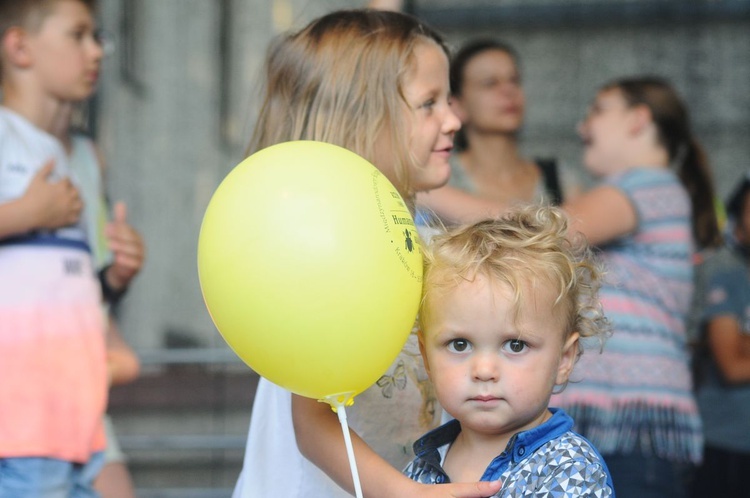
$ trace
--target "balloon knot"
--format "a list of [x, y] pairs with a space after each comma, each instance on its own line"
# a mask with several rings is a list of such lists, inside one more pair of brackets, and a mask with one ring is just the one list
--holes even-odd
[[331, 407], [334, 412], [337, 412], [339, 407], [348, 407], [354, 405], [354, 400], [355, 392], [347, 392], [343, 393], [333, 394], [319, 400], [317, 401], [328, 403]]

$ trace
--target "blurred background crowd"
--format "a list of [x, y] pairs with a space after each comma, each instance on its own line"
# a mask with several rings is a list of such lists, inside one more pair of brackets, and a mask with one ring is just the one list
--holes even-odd
[[[216, 186], [244, 156], [258, 104], [260, 74], [268, 43], [277, 35], [334, 9], [365, 6], [365, 2], [334, 0], [100, 0], [99, 24], [113, 35], [113, 47], [103, 63], [99, 89], [88, 107], [88, 124], [108, 161], [108, 189], [111, 199], [127, 201], [129, 221], [140, 230], [148, 249], [148, 261], [118, 309], [121, 333], [139, 355], [142, 370], [139, 380], [112, 390], [110, 408], [140, 496], [229, 497], [239, 470], [257, 377], [229, 351], [210, 320], [201, 297], [196, 268], [196, 246], [203, 213]], [[456, 48], [466, 39], [482, 35], [509, 41], [519, 54], [527, 103], [519, 144], [522, 151], [536, 157], [553, 157], [585, 179], [576, 125], [585, 117], [593, 95], [607, 80], [637, 74], [657, 75], [670, 80], [690, 109], [693, 129], [710, 161], [718, 198], [725, 200], [748, 168], [750, 153], [750, 1], [741, 0], [423, 0], [405, 2], [403, 8], [430, 23]]]

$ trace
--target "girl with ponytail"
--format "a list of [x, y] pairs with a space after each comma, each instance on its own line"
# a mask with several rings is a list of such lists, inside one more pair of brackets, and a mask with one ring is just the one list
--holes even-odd
[[720, 233], [714, 210], [712, 180], [706, 158], [691, 132], [687, 109], [671, 85], [658, 77], [620, 79], [601, 88], [578, 130], [584, 143], [584, 165], [601, 180], [599, 186], [563, 205], [571, 220], [571, 234], [580, 233], [598, 247], [608, 275], [601, 291], [601, 303], [615, 330], [601, 354], [583, 354], [572, 375], [567, 390], [552, 398], [552, 406], [562, 406], [576, 420], [576, 429], [600, 450], [612, 474], [615, 489], [619, 497], [685, 496], [683, 469], [701, 460], [702, 428], [692, 389], [685, 325], [693, 291], [693, 252], [720, 244]]

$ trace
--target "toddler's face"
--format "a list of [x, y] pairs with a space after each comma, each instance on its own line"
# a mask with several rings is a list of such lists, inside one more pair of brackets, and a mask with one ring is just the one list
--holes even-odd
[[526, 285], [520, 316], [515, 320], [512, 299], [512, 291], [509, 286], [478, 275], [474, 281], [462, 283], [454, 289], [430, 298], [424, 319], [421, 341], [422, 352], [439, 401], [446, 411], [461, 422], [463, 430], [490, 436], [504, 437], [536, 426], [546, 420], [548, 403], [554, 386], [566, 382], [575, 362], [578, 333], [563, 339], [562, 321], [553, 315], [554, 294], [538, 283], [536, 288]]

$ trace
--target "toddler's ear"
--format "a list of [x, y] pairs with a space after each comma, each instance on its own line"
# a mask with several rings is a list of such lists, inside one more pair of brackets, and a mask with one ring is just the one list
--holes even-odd
[[575, 365], [579, 352], [579, 332], [573, 332], [565, 342], [562, 349], [560, 362], [558, 368], [555, 384], [558, 385], [562, 385], [566, 383]]
[[15, 26], [7, 29], [2, 38], [2, 48], [3, 54], [7, 61], [12, 65], [21, 68], [25, 68], [29, 66], [31, 62], [30, 54], [27, 43], [27, 32], [21, 27]]

